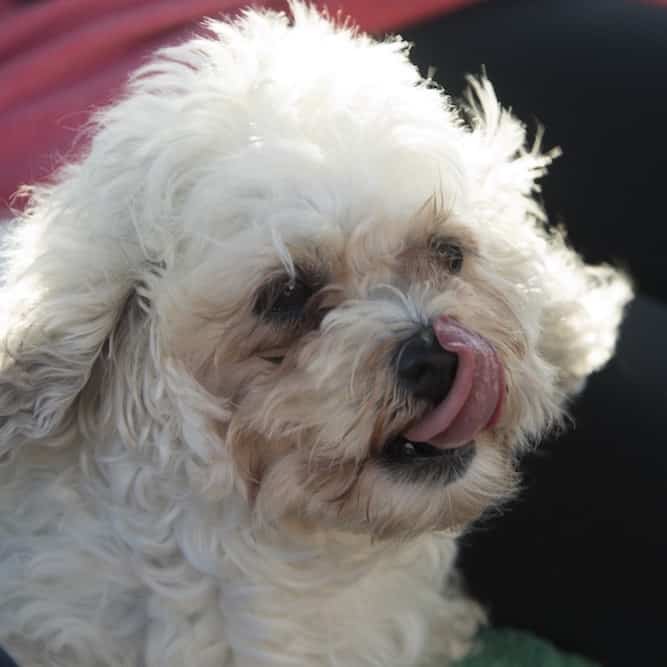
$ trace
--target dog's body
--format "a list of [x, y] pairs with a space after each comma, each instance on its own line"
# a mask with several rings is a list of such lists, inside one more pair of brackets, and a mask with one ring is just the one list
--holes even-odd
[[278, 665], [369, 667], [440, 665], [465, 653], [484, 614], [451, 580], [456, 537], [467, 524], [513, 492], [515, 454], [562, 418], [567, 399], [610, 357], [629, 286], [613, 269], [586, 267], [557, 234], [545, 232], [532, 193], [550, 158], [524, 146], [524, 129], [499, 106], [487, 81], [476, 82], [467, 126], [440, 91], [420, 79], [399, 40], [382, 44], [332, 25], [311, 10], [294, 5], [294, 26], [278, 14], [249, 13], [236, 24], [210, 23], [211, 36], [166, 51], [134, 78], [125, 99], [99, 114], [90, 151], [80, 162], [64, 169], [53, 185], [35, 188], [7, 243], [0, 330], [0, 642], [23, 666], [260, 667]]
[[[258, 544], [238, 517], [245, 508], [227, 508], [218, 516], [207, 516], [196, 508], [171, 510], [174, 516], [155, 519], [155, 511], [133, 512], [130, 525], [123, 527], [129, 537], [119, 535], [121, 518], [113, 529], [84, 509], [70, 478], [60, 484], [52, 480], [29, 516], [17, 511], [15, 519], [25, 534], [2, 548], [16, 554], [31, 549], [30, 565], [3, 563], [2, 630], [20, 633], [5, 644], [21, 666], [62, 665], [144, 665], [209, 667], [282, 664], [288, 658], [304, 665], [443, 665], [447, 657], [464, 655], [483, 616], [477, 605], [456, 592], [441, 595], [454, 552], [453, 538], [424, 536], [404, 545], [372, 545], [363, 538], [329, 535], [309, 550], [283, 552]], [[25, 535], [36, 513], [48, 528], [41, 536]], [[117, 515], [116, 508], [109, 502], [107, 512]], [[142, 544], [129, 546], [139, 533]]]

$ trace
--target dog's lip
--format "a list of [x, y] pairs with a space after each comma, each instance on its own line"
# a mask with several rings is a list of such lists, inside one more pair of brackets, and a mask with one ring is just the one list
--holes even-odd
[[505, 381], [503, 367], [492, 344], [479, 334], [467, 328], [455, 319], [443, 315], [434, 321], [433, 330], [441, 347], [458, 355], [458, 370], [452, 387], [445, 400], [402, 434], [409, 441], [426, 442], [433, 446], [445, 449], [463, 446], [474, 439], [481, 431], [493, 427], [500, 418], [505, 397]]

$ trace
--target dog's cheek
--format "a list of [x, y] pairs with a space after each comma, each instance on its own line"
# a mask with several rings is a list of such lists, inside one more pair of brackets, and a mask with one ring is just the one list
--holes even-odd
[[457, 532], [475, 520], [489, 508], [512, 496], [516, 488], [517, 478], [509, 448], [498, 448], [487, 442], [479, 459], [466, 477], [449, 485], [401, 481], [391, 477], [372, 459], [359, 464], [351, 462], [335, 465], [330, 462], [310, 460], [295, 450], [278, 461], [266, 473], [259, 486], [254, 509], [262, 523], [277, 525], [295, 521], [311, 529], [331, 529], [370, 535], [377, 539], [408, 539], [427, 532], [447, 530]]
[[230, 424], [218, 424], [215, 429], [222, 434], [221, 439], [225, 445], [227, 457], [231, 460], [238, 487], [250, 507], [254, 508], [268, 472], [277, 462], [289, 455], [291, 445], [285, 440], [275, 440], [271, 441], [249, 428], [243, 421], [233, 418]]
[[278, 460], [269, 468], [265, 468], [260, 482], [256, 487], [253, 508], [258, 519], [264, 524], [273, 524], [289, 518], [305, 518], [312, 514], [308, 505], [308, 497], [305, 492], [303, 475], [306, 465], [299, 451], [292, 451]]
[[252, 439], [243, 437], [228, 424], [224, 424], [215, 424], [214, 428], [223, 443], [226, 450], [226, 456], [233, 466], [234, 476], [237, 481], [237, 487], [249, 504], [253, 504], [263, 472], [263, 467], [256, 442]]

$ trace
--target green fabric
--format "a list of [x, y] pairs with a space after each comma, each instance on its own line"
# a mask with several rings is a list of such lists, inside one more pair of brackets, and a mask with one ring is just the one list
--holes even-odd
[[596, 663], [575, 655], [562, 653], [552, 645], [529, 634], [515, 630], [501, 629], [487, 629], [480, 633], [477, 646], [466, 658], [456, 663], [456, 667], [596, 667]]

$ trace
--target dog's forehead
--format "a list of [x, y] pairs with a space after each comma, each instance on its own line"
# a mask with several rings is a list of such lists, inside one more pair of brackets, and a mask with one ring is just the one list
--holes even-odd
[[356, 211], [352, 207], [341, 210], [321, 211], [292, 208], [288, 215], [278, 215], [269, 235], [262, 229], [256, 229], [258, 247], [262, 246], [263, 264], [271, 275], [280, 262], [297, 267], [323, 281], [352, 286], [377, 282], [393, 283], [395, 277], [417, 274], [424, 263], [428, 264], [429, 249], [434, 240], [441, 238], [458, 243], [467, 249], [476, 249], [478, 244], [473, 230], [454, 213], [443, 209], [436, 197], [431, 197], [416, 210], [407, 207], [405, 211], [368, 210]]
[[310, 141], [259, 142], [232, 159], [226, 159], [215, 177], [219, 187], [208, 190], [223, 197], [225, 201], [211, 207], [218, 212], [215, 223], [219, 233], [225, 234], [227, 214], [239, 222], [234, 227], [254, 228], [258, 234], [276, 235], [293, 242], [332, 235], [334, 229], [339, 244], [374, 238], [391, 240], [464, 210], [467, 198], [464, 183], [464, 166], [457, 149], [434, 151], [429, 154], [398, 144], [389, 153], [372, 144], [345, 145], [317, 143]]
[[[221, 155], [193, 191], [187, 207], [189, 213], [184, 222], [193, 239], [202, 239], [204, 252], [214, 267], [227, 266], [242, 274], [258, 275], [276, 270], [281, 265], [309, 265], [324, 273], [348, 273], [350, 269], [367, 272], [373, 264], [381, 268], [387, 259], [397, 255], [407, 243], [424, 241], [435, 228], [452, 228], [453, 220], [470, 220], [466, 213], [465, 167], [460, 149], [446, 138], [440, 140], [429, 134], [427, 145], [410, 134], [398, 138], [364, 135], [355, 142], [332, 136], [308, 137], [284, 136], [280, 138], [259, 133], [245, 148], [232, 155]], [[201, 263], [194, 255], [192, 262]]]

